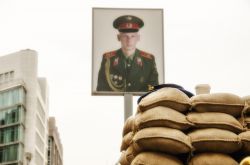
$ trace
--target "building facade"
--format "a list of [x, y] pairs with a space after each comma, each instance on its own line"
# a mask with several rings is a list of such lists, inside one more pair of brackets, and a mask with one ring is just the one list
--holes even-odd
[[37, 54], [34, 50], [23, 50], [15, 53], [0, 57], [0, 165], [47, 165], [48, 133], [48, 88], [45, 78], [37, 78]]
[[57, 127], [56, 126], [55, 118], [54, 117], [50, 117], [49, 120], [49, 124], [48, 122], [49, 128], [48, 146], [48, 165], [63, 165], [63, 150], [60, 138]]

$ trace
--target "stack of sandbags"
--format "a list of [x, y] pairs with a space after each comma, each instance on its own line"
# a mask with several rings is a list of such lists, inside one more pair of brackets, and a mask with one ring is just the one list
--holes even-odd
[[[193, 165], [222, 165], [220, 164], [234, 165], [238, 164], [232, 156], [243, 151], [244, 152], [250, 154], [250, 132], [243, 132], [244, 128], [237, 119], [242, 116], [242, 113], [246, 108], [244, 99], [229, 93], [224, 93], [202, 94], [194, 96], [190, 99], [183, 91], [175, 88], [161, 88], [147, 94], [139, 99], [138, 107], [136, 115], [128, 119], [125, 123], [123, 134], [123, 139], [121, 147], [122, 154], [120, 160], [120, 165], [180, 165], [184, 164]], [[183, 155], [188, 156], [191, 152], [193, 156], [183, 160]]]
[[240, 151], [235, 154], [237, 156], [235, 156], [238, 160], [239, 162], [250, 155], [250, 96], [246, 96], [241, 98], [245, 101], [245, 107], [242, 113], [242, 115], [239, 119], [240, 123], [242, 124], [246, 131], [247, 132], [243, 132], [238, 135], [241, 140], [242, 147]]
[[244, 99], [242, 100], [244, 100], [246, 104], [246, 108], [244, 112], [244, 117], [243, 115], [244, 118], [240, 120], [244, 121], [242, 122], [247, 129], [250, 130], [250, 96], [246, 96], [242, 98]]
[[184, 163], [177, 157], [182, 154], [189, 154], [192, 150], [192, 146], [190, 142], [190, 139], [183, 131], [188, 129], [192, 124], [186, 120], [185, 114], [191, 106], [189, 97], [181, 91], [175, 88], [162, 88], [153, 92], [142, 98], [138, 106], [137, 114], [135, 116], [134, 123], [135, 133], [133, 139], [133, 147], [136, 152], [135, 157], [131, 163], [131, 165], [142, 165], [146, 164], [151, 165], [161, 165], [165, 164], [172, 165], [181, 165]]
[[246, 96], [242, 98], [245, 102], [245, 107], [243, 116], [240, 118], [240, 122], [245, 126], [247, 131], [245, 132], [243, 132], [239, 134], [239, 138], [241, 139], [242, 147], [239, 153], [240, 157], [241, 160], [250, 155], [250, 96]]
[[208, 165], [218, 165], [225, 164], [225, 162], [229, 162], [226, 164], [233, 165], [238, 163], [228, 155], [237, 152], [241, 147], [240, 139], [237, 134], [240, 133], [244, 130], [243, 127], [237, 119], [237, 117], [240, 117], [245, 105], [243, 99], [233, 94], [227, 93], [214, 93], [212, 94], [205, 94], [197, 95], [191, 98], [192, 108], [193, 112], [192, 112], [187, 115], [187, 120], [194, 124], [195, 129], [187, 134], [191, 139], [192, 144], [195, 149], [196, 155], [190, 161], [190, 165], [196, 164], [197, 165], [201, 165], [197, 162], [202, 162]]
[[130, 165], [130, 164], [134, 157], [134, 152], [132, 144], [132, 140], [134, 135], [134, 116], [130, 116], [125, 122], [123, 129], [122, 137], [123, 135], [121, 147], [120, 149], [121, 153], [120, 159], [119, 161], [121, 165]]

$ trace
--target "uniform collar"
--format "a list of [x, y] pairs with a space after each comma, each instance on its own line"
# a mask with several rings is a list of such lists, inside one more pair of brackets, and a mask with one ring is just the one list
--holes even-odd
[[124, 55], [123, 51], [121, 50], [123, 49], [119, 49], [118, 52], [118, 54], [122, 55], [125, 59], [128, 59], [133, 60], [135, 56], [138, 56], [139, 55], [139, 51], [137, 48], [134, 53], [134, 54], [128, 57]]

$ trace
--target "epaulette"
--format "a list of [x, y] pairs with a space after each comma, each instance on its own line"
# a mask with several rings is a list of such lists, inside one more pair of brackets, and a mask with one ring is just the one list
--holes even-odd
[[104, 54], [105, 59], [106, 58], [110, 58], [116, 55], [116, 51], [110, 51], [112, 52], [108, 52]]
[[144, 57], [149, 59], [153, 59], [154, 58], [153, 55], [143, 51], [140, 51], [140, 55]]

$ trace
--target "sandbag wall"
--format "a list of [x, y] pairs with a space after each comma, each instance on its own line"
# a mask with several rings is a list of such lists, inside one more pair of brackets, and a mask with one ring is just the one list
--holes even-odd
[[233, 155], [239, 152], [250, 153], [250, 133], [245, 131], [242, 125], [237, 119], [242, 117], [243, 111], [246, 107], [244, 99], [232, 94], [226, 93], [204, 94], [194, 96], [190, 98], [183, 92], [175, 88], [163, 88], [151, 93], [142, 99], [138, 105], [136, 116], [131, 116], [125, 123], [123, 131], [123, 139], [121, 147], [121, 156], [119, 161], [121, 165], [183, 165], [201, 165], [205, 162], [209, 165], [219, 165], [223, 164], [230, 165], [238, 165], [237, 161], [233, 159]]
[[[179, 165], [183, 165], [183, 157], [190, 154], [193, 149], [191, 143], [190, 138], [183, 132], [193, 125], [187, 121], [185, 114], [189, 109], [191, 105], [189, 97], [182, 92], [174, 88], [164, 88], [150, 94], [141, 100], [138, 106], [137, 113], [135, 116], [130, 118], [129, 120], [133, 119], [133, 137], [131, 141], [129, 146], [123, 154], [127, 161], [120, 161], [120, 163], [124, 162], [135, 165], [140, 164], [160, 164]], [[125, 136], [123, 137], [123, 144], [125, 140]], [[127, 121], [124, 128], [127, 128]], [[122, 156], [120, 160], [124, 160]], [[124, 147], [121, 148], [123, 151]]]
[[242, 123], [245, 128], [246, 126], [247, 131], [243, 132], [239, 134], [239, 138], [241, 139], [242, 147], [242, 149], [241, 149], [244, 154], [244, 156], [250, 156], [250, 96], [245, 96], [246, 97], [243, 97], [244, 102], [245, 100], [245, 108], [243, 114], [244, 116], [240, 120]]
[[237, 165], [238, 163], [232, 157], [233, 154], [238, 152], [241, 148], [241, 141], [238, 134], [244, 131], [243, 127], [237, 118], [241, 117], [245, 104], [242, 98], [233, 94], [225, 93], [216, 93], [212, 94], [205, 94], [193, 96], [191, 99], [192, 107], [192, 112], [187, 114], [187, 120], [193, 123], [194, 125], [193, 129], [187, 134], [191, 139], [192, 146], [195, 148], [194, 155], [190, 160], [188, 165], [201, 165], [205, 162], [214, 165], [219, 165], [223, 164], [232, 165]]
[[244, 116], [244, 120], [241, 120], [242, 124], [249, 130], [250, 130], [250, 96], [246, 96], [244, 97], [243, 98], [243, 99], [245, 102], [247, 106], [245, 109]]

